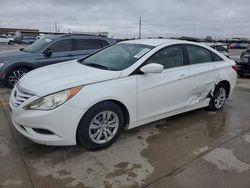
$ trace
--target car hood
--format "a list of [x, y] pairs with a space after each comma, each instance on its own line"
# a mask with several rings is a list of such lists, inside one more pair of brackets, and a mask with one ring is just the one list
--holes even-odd
[[18, 50], [8, 50], [10, 51], [6, 51], [0, 52], [0, 60], [8, 60], [6, 61], [17, 58], [20, 60], [20, 58], [25, 58], [32, 55], [31, 53], [25, 52]]
[[90, 84], [103, 81], [114, 79], [120, 77], [121, 71], [111, 71], [99, 69], [83, 65], [79, 63], [75, 60], [65, 62], [37, 69], [28, 73], [20, 79], [18, 83], [19, 87], [25, 91], [32, 93], [38, 96], [43, 96], [62, 90], [70, 88], [77, 86]]

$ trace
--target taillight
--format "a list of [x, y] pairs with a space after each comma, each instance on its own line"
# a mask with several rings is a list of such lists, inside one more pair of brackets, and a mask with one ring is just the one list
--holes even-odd
[[236, 64], [232, 66], [233, 69], [237, 72], [238, 72], [238, 68], [239, 70], [238, 65], [237, 66]]

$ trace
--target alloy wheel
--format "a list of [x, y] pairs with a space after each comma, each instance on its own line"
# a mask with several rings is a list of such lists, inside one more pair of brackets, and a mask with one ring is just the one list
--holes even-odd
[[99, 113], [92, 119], [92, 120], [89, 127], [89, 135], [91, 139], [94, 143], [101, 144], [103, 144], [109, 142], [116, 134], [118, 130], [119, 126], [119, 120], [118, 116], [115, 112], [111, 111], [103, 111]]
[[225, 88], [219, 88], [218, 93], [215, 99], [214, 100], [214, 106], [218, 109], [219, 109], [223, 106], [226, 99], [226, 93]]
[[12, 72], [11, 72], [9, 76], [8, 81], [11, 86], [15, 86], [15, 85], [21, 77], [25, 74], [27, 73], [21, 70], [16, 70]]

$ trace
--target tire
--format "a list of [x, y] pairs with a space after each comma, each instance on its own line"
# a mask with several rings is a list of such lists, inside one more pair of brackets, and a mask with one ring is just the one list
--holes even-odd
[[225, 103], [227, 96], [227, 90], [225, 84], [221, 83], [219, 83], [215, 88], [214, 93], [213, 91], [213, 96], [211, 98], [208, 108], [208, 110], [215, 111], [221, 110], [223, 107]]
[[17, 82], [22, 76], [28, 72], [30, 71], [28, 69], [23, 67], [20, 67], [18, 68], [13, 69], [7, 73], [4, 80], [4, 84], [9, 88], [13, 88]]
[[8, 43], [9, 45], [13, 45], [14, 42], [13, 41], [9, 41]]
[[[108, 102], [102, 102], [97, 104], [89, 109], [82, 118], [78, 126], [76, 137], [77, 141], [84, 147], [89, 150], [95, 150], [105, 148], [111, 145], [119, 136], [125, 124], [123, 112], [119, 106], [112, 102], [106, 101]], [[99, 141], [98, 139], [99, 136]]]

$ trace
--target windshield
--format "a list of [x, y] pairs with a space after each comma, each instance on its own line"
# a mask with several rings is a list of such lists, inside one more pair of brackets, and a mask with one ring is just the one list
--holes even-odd
[[47, 44], [52, 41], [52, 39], [48, 37], [44, 37], [40, 38], [40, 39], [36, 41], [32, 44], [24, 48], [23, 51], [28, 52], [36, 52], [46, 45]]
[[126, 69], [132, 65], [139, 59], [153, 48], [153, 46], [144, 45], [140, 44], [123, 43], [119, 43], [117, 44], [112, 46], [98, 52], [85, 59], [80, 62], [81, 63], [85, 65], [94, 67], [102, 69], [111, 70], [117, 71]]

